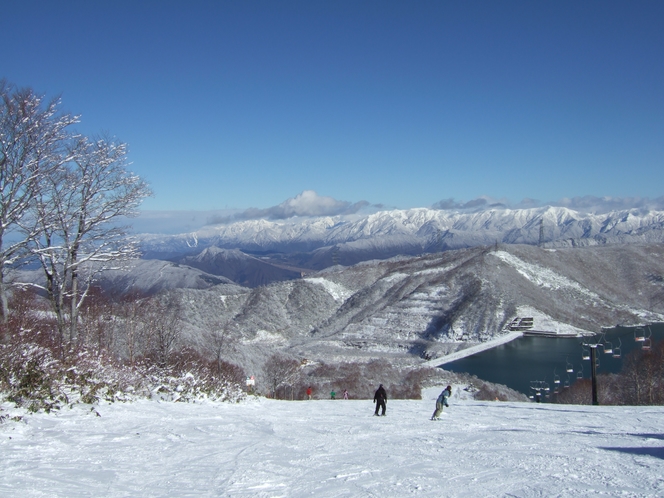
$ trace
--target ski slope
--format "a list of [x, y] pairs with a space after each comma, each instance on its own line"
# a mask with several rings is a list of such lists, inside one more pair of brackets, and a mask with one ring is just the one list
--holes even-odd
[[[222, 496], [239, 497], [448, 496], [457, 497], [498, 496], [536, 497], [547, 496], [616, 496], [629, 497], [664, 496], [664, 407], [603, 407], [473, 401], [460, 398], [464, 392], [455, 386], [451, 404], [440, 421], [429, 421], [440, 388], [427, 390], [422, 400], [389, 400], [386, 417], [374, 417], [371, 400], [321, 400], [288, 402], [259, 398], [236, 404], [208, 402], [190, 404], [147, 401], [91, 407], [82, 405], [53, 414], [27, 414], [21, 422], [6, 420], [0, 424], [0, 497], [157, 497]], [[3, 415], [18, 413], [5, 404]]]

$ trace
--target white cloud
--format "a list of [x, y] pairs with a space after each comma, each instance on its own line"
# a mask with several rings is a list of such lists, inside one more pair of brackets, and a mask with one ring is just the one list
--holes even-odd
[[431, 208], [443, 210], [482, 211], [489, 209], [516, 209], [533, 208], [543, 206], [560, 206], [586, 213], [604, 213], [631, 209], [652, 210], [664, 210], [664, 197], [653, 199], [638, 197], [612, 197], [608, 196], [598, 197], [589, 195], [580, 197], [564, 198], [556, 201], [544, 202], [534, 199], [526, 198], [515, 204], [510, 203], [504, 199], [499, 200], [484, 196], [468, 201], [457, 201], [452, 198], [442, 200], [434, 204]]
[[564, 198], [551, 205], [564, 206], [579, 211], [601, 213], [631, 209], [660, 210], [664, 209], [664, 197], [653, 199], [638, 197], [613, 197], [607, 196], [601, 197], [587, 196], [582, 197]]
[[354, 214], [364, 207], [369, 205], [367, 201], [362, 201], [354, 203], [337, 200], [331, 197], [318, 195], [314, 190], [306, 190], [296, 196], [287, 200], [276, 206], [263, 209], [251, 208], [231, 216], [223, 217], [216, 217], [209, 221], [212, 223], [223, 223], [244, 220], [265, 218], [266, 219], [285, 219], [297, 216], [331, 216], [347, 214]]

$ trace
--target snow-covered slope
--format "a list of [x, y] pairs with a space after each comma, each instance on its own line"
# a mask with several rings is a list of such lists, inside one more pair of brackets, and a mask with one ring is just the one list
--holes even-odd
[[240, 285], [251, 287], [268, 284], [277, 281], [289, 280], [301, 277], [301, 272], [293, 269], [280, 267], [267, 261], [245, 254], [236, 249], [223, 249], [213, 246], [205, 249], [199, 254], [186, 256], [177, 261], [210, 274], [223, 276]]
[[[235, 285], [232, 281], [222, 276], [213, 275], [192, 267], [161, 260], [134, 260], [126, 263], [123, 269], [106, 270], [97, 276], [94, 283], [112, 293], [121, 294], [127, 294], [150, 295], [169, 290], [182, 288], [205, 289], [222, 284]], [[45, 282], [44, 272], [40, 270], [24, 270], [12, 273], [10, 278], [16, 282], [24, 282], [37, 283], [43, 286]], [[85, 266], [81, 271], [85, 274]]]
[[192, 338], [200, 337], [212, 317], [226, 324], [238, 340], [240, 362], [253, 372], [260, 371], [260, 364], [272, 351], [279, 350], [313, 360], [333, 361], [362, 360], [381, 357], [409, 363], [442, 357], [473, 344], [488, 341], [505, 334], [507, 325], [516, 317], [533, 317], [535, 330], [553, 333], [597, 333], [604, 327], [664, 320], [664, 244], [640, 244], [591, 247], [548, 249], [525, 245], [505, 245], [465, 249], [415, 257], [366, 262], [348, 268], [335, 266], [303, 278], [253, 289], [220, 286], [206, 290], [179, 290], [186, 307], [183, 330]]
[[499, 496], [535, 497], [552, 496], [566, 497], [593, 496], [651, 497], [664, 495], [664, 455], [661, 426], [664, 407], [611, 407], [468, 401], [458, 398], [459, 388], [454, 385], [454, 395], [440, 422], [429, 421], [440, 387], [428, 391], [422, 400], [388, 400], [386, 417], [374, 417], [371, 400], [276, 401], [261, 398], [238, 404], [208, 402], [192, 404], [149, 401], [67, 409], [57, 413], [25, 415], [24, 421], [0, 423], [0, 496], [24, 497], [227, 496], [237, 497], [372, 496], [478, 497]]
[[168, 236], [143, 234], [138, 237], [147, 257], [163, 258], [190, 253], [196, 253], [209, 246], [248, 251], [307, 252], [326, 247], [336, 247], [336, 254], [329, 253], [324, 265], [320, 256], [317, 266], [310, 266], [320, 269], [331, 264], [335, 256], [341, 264], [352, 264], [362, 260], [390, 257], [399, 254], [416, 254], [499, 243], [542, 244], [552, 247], [638, 242], [664, 242], [664, 212], [637, 209], [601, 214], [587, 214], [560, 207], [544, 207], [529, 209], [492, 209], [472, 213], [421, 208], [405, 210], [382, 211], [364, 216], [347, 216], [308, 218], [294, 218], [279, 221], [253, 220], [208, 227], [193, 233]]

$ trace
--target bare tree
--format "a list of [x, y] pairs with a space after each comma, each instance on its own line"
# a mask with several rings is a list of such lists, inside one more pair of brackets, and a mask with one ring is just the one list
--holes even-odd
[[117, 312], [113, 302], [104, 293], [100, 288], [94, 286], [88, 294], [88, 298], [81, 308], [81, 323], [79, 331], [80, 343], [89, 344], [94, 345], [99, 352], [115, 353], [116, 349], [116, 324], [114, 323]]
[[264, 366], [264, 371], [266, 376], [266, 380], [271, 389], [273, 394], [276, 395], [277, 389], [283, 384], [292, 384], [300, 370], [301, 363], [294, 359], [279, 353], [274, 353], [267, 361]]
[[232, 335], [231, 324], [230, 320], [224, 321], [218, 318], [206, 320], [205, 325], [206, 329], [203, 333], [203, 348], [211, 354], [214, 361], [215, 374], [220, 378], [224, 367], [224, 356], [233, 351], [236, 345], [236, 340]]
[[165, 296], [156, 296], [149, 299], [148, 305], [144, 318], [146, 323], [148, 338], [148, 353], [152, 356], [159, 367], [164, 368], [169, 365], [171, 354], [178, 343], [180, 338], [181, 303], [173, 293]]
[[659, 309], [664, 305], [664, 276], [655, 273], [647, 274], [647, 280], [652, 284], [648, 290], [648, 296], [649, 310], [654, 312]]
[[90, 284], [98, 273], [137, 256], [137, 248], [127, 233], [127, 227], [119, 224], [124, 218], [136, 215], [138, 206], [151, 193], [146, 182], [127, 170], [127, 145], [100, 138], [93, 141], [81, 136], [71, 146], [71, 161], [42, 181], [34, 209], [38, 235], [32, 239], [32, 252], [40, 261], [46, 277], [46, 289], [58, 321], [58, 327], [61, 339], [65, 341], [65, 332], [68, 328], [68, 342], [76, 341], [79, 310], [86, 297]]
[[[8, 318], [7, 290], [5, 280], [7, 268], [14, 264], [34, 233], [30, 231], [25, 232], [25, 221], [43, 178], [69, 159], [63, 148], [67, 135], [66, 130], [69, 126], [78, 121], [77, 117], [67, 114], [60, 114], [58, 109], [60, 101], [56, 99], [46, 102], [43, 96], [38, 95], [31, 89], [18, 89], [4, 80], [0, 80], [0, 312], [5, 323]], [[8, 234], [12, 235], [11, 242], [7, 243]]]
[[118, 317], [116, 334], [121, 345], [121, 355], [133, 366], [137, 358], [144, 354], [146, 347], [147, 325], [145, 322], [147, 304], [147, 300], [136, 294], [131, 294], [124, 297], [118, 309]]

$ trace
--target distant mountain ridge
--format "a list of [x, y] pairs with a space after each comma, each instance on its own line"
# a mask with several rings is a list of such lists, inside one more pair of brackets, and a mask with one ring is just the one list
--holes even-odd
[[491, 245], [496, 243], [538, 245], [557, 247], [600, 245], [616, 243], [664, 242], [664, 211], [633, 209], [600, 214], [583, 213], [562, 207], [542, 207], [527, 209], [493, 209], [469, 213], [465, 212], [424, 208], [382, 211], [373, 214], [309, 218], [291, 218], [287, 220], [271, 221], [260, 219], [207, 227], [192, 233], [173, 235], [140, 234], [138, 239], [146, 258], [177, 259], [187, 255], [197, 254], [207, 247], [216, 247], [258, 253], [310, 253], [309, 257], [301, 258], [299, 262], [302, 267], [321, 269], [336, 263], [347, 265], [370, 259], [382, 259], [402, 254], [411, 255], [455, 249]]
[[276, 281], [290, 280], [302, 277], [301, 272], [291, 269], [279, 267], [275, 265], [246, 254], [236, 249], [223, 249], [213, 246], [205, 249], [197, 255], [186, 256], [178, 261], [181, 263], [209, 274], [223, 276], [240, 285], [248, 287], [255, 287], [269, 284]]
[[[223, 276], [209, 273], [189, 266], [167, 261], [157, 260], [133, 260], [126, 263], [124, 268], [110, 269], [106, 270], [95, 278], [94, 284], [113, 294], [120, 295], [136, 294], [141, 295], [151, 295], [175, 289], [187, 288], [196, 289], [205, 289], [222, 284], [235, 285], [233, 281]], [[10, 274], [10, 281], [30, 283], [45, 287], [46, 282], [43, 270], [38, 269], [34, 270], [19, 270]], [[82, 271], [87, 272], [87, 265], [81, 267]]]

